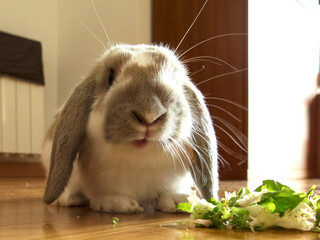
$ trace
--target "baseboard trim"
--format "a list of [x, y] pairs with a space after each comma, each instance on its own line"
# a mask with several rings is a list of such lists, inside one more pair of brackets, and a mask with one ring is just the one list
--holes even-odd
[[1, 153], [0, 156], [0, 177], [45, 177], [45, 172], [40, 161], [40, 155], [38, 154], [11, 154]]

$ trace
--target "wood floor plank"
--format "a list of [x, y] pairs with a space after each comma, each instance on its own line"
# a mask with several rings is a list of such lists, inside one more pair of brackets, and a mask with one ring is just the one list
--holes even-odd
[[[159, 212], [136, 214], [108, 214], [91, 211], [88, 207], [75, 207], [67, 208], [63, 207], [49, 206], [42, 202], [42, 197], [44, 189], [44, 178], [0, 178], [0, 239], [93, 239], [176, 239], [180, 240], [199, 239], [250, 239], [255, 240], [278, 239], [318, 239], [319, 234], [315, 233], [297, 231], [275, 230], [269, 230], [261, 233], [257, 232], [211, 229], [201, 229], [203, 228], [191, 229], [179, 228], [174, 225], [178, 222], [187, 219], [189, 215], [183, 214], [167, 214]], [[241, 187], [253, 184], [242, 181], [225, 181], [221, 183], [221, 195], [224, 190], [230, 191], [235, 190]], [[306, 191], [312, 184], [316, 184], [320, 185], [320, 179], [315, 180], [301, 181], [292, 182], [291, 186], [299, 191]], [[117, 217], [120, 219], [118, 224], [114, 227], [112, 224], [112, 217]]]

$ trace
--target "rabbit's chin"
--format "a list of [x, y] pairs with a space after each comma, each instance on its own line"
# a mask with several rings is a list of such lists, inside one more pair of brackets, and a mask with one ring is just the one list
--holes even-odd
[[144, 139], [140, 140], [136, 140], [132, 142], [133, 146], [137, 147], [138, 148], [142, 148], [146, 146], [147, 146], [147, 145], [149, 141], [147, 139]]

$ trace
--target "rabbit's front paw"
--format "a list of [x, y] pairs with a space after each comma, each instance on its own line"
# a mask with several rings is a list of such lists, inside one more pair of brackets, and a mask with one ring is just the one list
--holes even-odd
[[173, 213], [178, 212], [177, 208], [176, 207], [178, 203], [182, 202], [186, 202], [187, 198], [187, 196], [186, 194], [168, 193], [162, 193], [159, 197], [159, 198], [156, 205], [156, 209], [162, 211], [162, 212]]
[[127, 213], [140, 213], [144, 211], [144, 209], [138, 205], [140, 204], [135, 200], [130, 198], [131, 197], [120, 195], [109, 195], [107, 196], [102, 196], [96, 199], [90, 199], [90, 206], [93, 210], [103, 212]]

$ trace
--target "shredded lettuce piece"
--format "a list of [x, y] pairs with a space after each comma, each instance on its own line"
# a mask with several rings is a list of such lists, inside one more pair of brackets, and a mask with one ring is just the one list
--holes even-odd
[[262, 184], [252, 192], [245, 188], [240, 188], [238, 192], [229, 193], [225, 191], [225, 197], [218, 201], [212, 198], [208, 201], [198, 198], [194, 192], [187, 198], [188, 202], [178, 204], [177, 208], [183, 211], [191, 213], [189, 224], [190, 227], [200, 226], [218, 228], [241, 229], [246, 229], [254, 231], [262, 231], [267, 228], [276, 227], [280, 227], [288, 229], [296, 229], [304, 231], [320, 231], [320, 197], [313, 193], [317, 186], [313, 185], [307, 193], [298, 193], [289, 187], [273, 180], [265, 180]]
[[271, 227], [280, 227], [288, 229], [296, 229], [304, 231], [311, 231], [314, 227], [316, 219], [316, 214], [314, 210], [307, 204], [302, 201], [299, 205], [292, 210], [286, 211], [281, 217], [279, 213], [272, 213], [266, 208], [262, 208], [260, 212], [256, 218], [253, 218], [253, 220], [250, 224], [251, 228], [259, 227], [264, 229]]
[[112, 223], [113, 225], [117, 225], [119, 221], [119, 218], [115, 217], [112, 218]]

